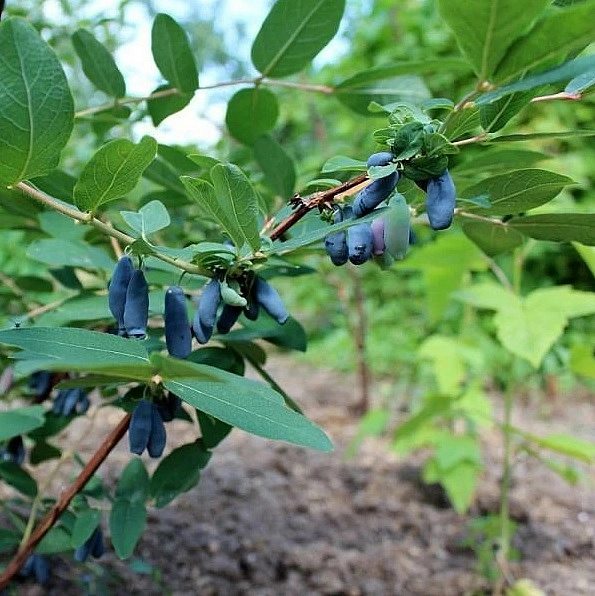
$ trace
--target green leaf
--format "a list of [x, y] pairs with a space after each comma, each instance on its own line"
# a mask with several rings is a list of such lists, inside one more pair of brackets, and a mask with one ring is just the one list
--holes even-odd
[[[53, 445], [41, 439], [36, 441], [36, 442], [29, 454], [29, 462], [33, 465], [37, 465], [48, 460], [60, 458], [62, 451]], [[97, 385], [92, 386], [97, 388]]]
[[60, 170], [53, 170], [47, 175], [35, 177], [31, 180], [37, 188], [52, 196], [68, 203], [73, 203], [73, 191], [76, 180], [74, 177]]
[[101, 521], [102, 513], [100, 510], [90, 508], [83, 511], [77, 516], [72, 530], [71, 539], [71, 544], [72, 548], [77, 548], [85, 543], [90, 537]]
[[550, 214], [535, 215], [513, 218], [507, 224], [522, 233], [534, 239], [559, 242], [566, 242], [575, 241], [590, 246], [595, 246], [595, 214], [591, 213], [554, 213]]
[[345, 8], [345, 0], [301, 0], [297, 2], [293, 0], [277, 0], [262, 25], [252, 45], [251, 56], [253, 64], [263, 76], [278, 78], [293, 74], [305, 68], [336, 34]]
[[520, 213], [535, 208], [548, 202], [560, 193], [565, 186], [574, 182], [570, 178], [550, 171], [539, 169], [522, 169], [491, 177], [463, 190], [460, 194], [461, 199], [473, 200], [479, 197], [485, 197], [492, 204], [488, 209], [475, 205], [469, 205], [465, 210], [487, 215], [503, 215]]
[[125, 498], [117, 498], [112, 506], [110, 514], [109, 522], [111, 541], [117, 555], [121, 559], [125, 559], [131, 556], [142, 533], [145, 527], [147, 515], [145, 506], [143, 502], [135, 501], [131, 501]]
[[538, 140], [573, 138], [592, 136], [595, 136], [595, 129], [578, 129], [576, 130], [572, 130], [555, 132], [543, 133], [514, 134], [498, 136], [490, 139], [490, 143], [501, 142], [522, 142]]
[[38, 545], [35, 550], [36, 553], [48, 555], [52, 554], [63, 553], [71, 550], [71, 541], [70, 534], [65, 527], [59, 525], [51, 528]]
[[84, 74], [99, 89], [109, 95], [116, 98], [124, 97], [126, 93], [125, 81], [112, 56], [105, 46], [100, 43], [90, 32], [84, 29], [79, 29], [72, 36], [72, 40], [74, 48], [81, 61]]
[[590, 57], [593, 61], [594, 65], [585, 72], [573, 78], [565, 87], [564, 91], [569, 94], [578, 94], [582, 93], [594, 85], [595, 85], [595, 55], [591, 55]]
[[17, 531], [13, 530], [9, 530], [4, 528], [0, 528], [0, 553], [4, 554], [9, 551], [13, 550], [14, 547], [17, 547], [20, 542], [21, 536]]
[[[456, 512], [462, 515], [466, 512], [473, 500], [478, 481], [482, 471], [482, 466], [468, 461], [462, 461], [457, 465], [445, 471], [440, 470], [436, 479], [443, 486], [452, 505]], [[435, 460], [428, 460], [428, 466]], [[427, 472], [424, 469], [424, 480]]]
[[528, 105], [533, 95], [532, 93], [526, 93], [516, 92], [502, 98], [489, 104], [480, 106], [480, 119], [483, 129], [487, 132], [494, 132], [499, 130], [505, 126], [511, 118], [512, 118], [526, 106]]
[[572, 347], [570, 361], [570, 369], [576, 374], [595, 379], [595, 355], [592, 347], [584, 345], [578, 345]]
[[0, 186], [8, 186], [28, 178], [49, 173], [58, 165], [60, 154], [71, 134], [74, 122], [74, 103], [64, 72], [54, 52], [39, 36], [36, 30], [24, 20], [13, 18], [0, 23], [0, 43], [2, 58], [0, 62], [0, 164]]
[[423, 274], [426, 290], [428, 312], [431, 321], [435, 323], [439, 321], [448, 305], [451, 293], [459, 288], [465, 275], [472, 270], [483, 270], [487, 267], [485, 259], [477, 247], [462, 234], [449, 234], [438, 236], [434, 242], [426, 245], [411, 254], [407, 259], [402, 262], [403, 267], [420, 270]]
[[197, 67], [185, 31], [173, 18], [166, 14], [160, 12], [155, 18], [152, 29], [151, 38], [151, 48], [154, 60], [162, 75], [171, 85], [183, 92], [192, 93], [199, 87]]
[[274, 138], [269, 135], [264, 135], [255, 140], [253, 147], [255, 158], [260, 167], [265, 175], [265, 179], [268, 184], [276, 194], [284, 199], [288, 199], [293, 195], [296, 179], [295, 169], [293, 161], [284, 148]]
[[555, 83], [559, 81], [572, 79], [565, 90], [568, 93], [575, 93], [581, 91], [584, 87], [584, 85], [589, 86], [589, 81], [593, 75], [593, 69], [595, 65], [595, 55], [589, 55], [565, 63], [559, 66], [526, 77], [518, 81], [491, 91], [479, 96], [475, 101], [475, 105], [482, 106], [498, 100], [503, 97], [514, 92], [529, 91], [547, 84]]
[[327, 160], [323, 165], [321, 171], [323, 173], [346, 171], [347, 172], [363, 172], [367, 170], [367, 166], [365, 161], [357, 160], [347, 156], [339, 155]]
[[[189, 104], [193, 97], [192, 93], [178, 93], [174, 94], [147, 100], [147, 108], [154, 126], [156, 127], [169, 116], [182, 110]], [[152, 92], [153, 94], [175, 88], [170, 85], [161, 85]]]
[[265, 438], [280, 440], [322, 451], [332, 451], [332, 445], [325, 433], [306, 418], [287, 407], [281, 395], [264, 385], [214, 368], [220, 382], [210, 382], [187, 379], [166, 380], [164, 384], [167, 389], [173, 392], [190, 405], [228, 424]]
[[66, 301], [60, 305], [36, 318], [36, 322], [37, 326], [46, 327], [59, 327], [64, 326], [75, 321], [92, 321], [104, 319], [112, 319], [113, 316], [109, 310], [107, 300], [105, 295], [96, 295], [80, 295]]
[[95, 212], [98, 207], [110, 201], [120, 198], [135, 188], [144, 170], [155, 158], [157, 151], [157, 142], [151, 137], [145, 135], [137, 145], [126, 139], [118, 139], [108, 142], [100, 148], [85, 166], [75, 186], [74, 191], [75, 204], [83, 211]]
[[431, 336], [421, 344], [418, 351], [418, 355], [422, 358], [431, 361], [439, 392], [448, 396], [456, 396], [459, 392], [466, 375], [466, 361], [457, 339], [436, 334]]
[[[592, 0], [563, 10], [551, 10], [531, 28], [527, 34], [511, 45], [499, 64], [494, 74], [494, 81], [503, 81], [508, 80], [525, 71], [530, 70], [546, 62], [558, 59], [565, 54], [579, 51], [593, 41], [593, 17], [595, 9], [595, 4]], [[518, 3], [518, 7], [521, 12], [525, 10], [526, 3]]]
[[520, 167], [526, 168], [535, 164], [548, 158], [549, 157], [537, 151], [517, 149], [508, 149], [482, 148], [477, 154], [473, 154], [465, 161], [461, 163], [457, 163], [453, 169], [457, 174], [484, 173], [500, 170], [517, 169]]
[[495, 221], [468, 220], [462, 222], [462, 228], [467, 237], [473, 241], [485, 254], [491, 257], [507, 252], [520, 245], [524, 242], [525, 238], [522, 234], [509, 226]]
[[248, 145], [253, 145], [257, 138], [274, 128], [279, 115], [279, 107], [276, 95], [265, 87], [241, 89], [233, 95], [228, 104], [226, 115], [226, 125], [231, 135], [239, 141]]
[[27, 250], [27, 255], [31, 258], [54, 267], [65, 266], [78, 267], [88, 269], [103, 269], [112, 270], [114, 263], [103, 248], [93, 246], [83, 241], [73, 241], [65, 239], [53, 238], [46, 238], [31, 242]]
[[145, 466], [140, 458], [132, 458], [123, 471], [118, 482], [115, 495], [118, 498], [126, 499], [132, 502], [143, 502], [147, 499], [149, 492], [149, 477]]
[[37, 484], [35, 480], [28, 472], [12, 461], [2, 461], [0, 464], [0, 478], [5, 482], [10, 485], [21, 493], [28, 497], [33, 498], [37, 495]]
[[242, 170], [235, 165], [219, 163], [211, 169], [212, 185], [204, 180], [183, 176], [181, 179], [192, 198], [216, 221], [220, 224], [236, 246], [241, 249], [246, 243], [254, 252], [260, 248], [260, 238], [257, 220], [258, 216], [258, 199], [252, 186]]
[[169, 226], [171, 222], [169, 214], [163, 203], [157, 200], [153, 200], [141, 207], [138, 212], [122, 211], [120, 213], [125, 222], [134, 230], [139, 233], [142, 238], [146, 240], [149, 235], [153, 233]]
[[372, 73], [368, 77], [360, 76], [343, 82], [335, 88], [335, 95], [341, 102], [352, 110], [363, 115], [372, 116], [378, 116], [378, 114], [370, 111], [370, 103], [382, 104], [392, 104], [398, 102], [405, 102], [418, 105], [429, 99], [431, 95], [422, 78], [414, 75], [407, 75], [376, 79], [372, 78]]
[[563, 332], [570, 318], [588, 315], [595, 312], [595, 294], [577, 291], [567, 286], [554, 287], [535, 290], [523, 299], [494, 284], [483, 284], [477, 287], [458, 293], [457, 297], [475, 306], [497, 310], [494, 320], [497, 330], [498, 339], [509, 352], [530, 362], [534, 368], [538, 368], [547, 353]]
[[421, 409], [417, 411], [404, 422], [398, 426], [394, 433], [394, 437], [393, 448], [403, 454], [408, 452], [411, 448], [411, 444], [415, 442], [416, 438], [420, 436], [427, 427], [431, 421], [440, 416], [449, 410], [451, 406], [450, 400], [441, 395], [430, 395], [425, 398], [426, 402]]
[[460, 138], [476, 131], [480, 125], [479, 113], [478, 109], [468, 107], [451, 113], [440, 130], [447, 139], [454, 141]]
[[219, 338], [227, 343], [231, 343], [252, 341], [256, 339], [264, 339], [275, 345], [288, 349], [292, 349], [305, 352], [307, 345], [307, 338], [304, 328], [291, 316], [284, 325], [280, 325], [269, 316], [261, 314], [256, 321], [251, 321], [246, 318], [243, 322], [243, 328], [235, 330]]
[[202, 448], [199, 441], [176, 448], [168, 456], [161, 460], [151, 479], [150, 486], [151, 497], [155, 499], [155, 506], [160, 509], [168, 504], [181, 494], [188, 491], [198, 484], [201, 470], [207, 465], [211, 456], [210, 452]]
[[201, 443], [208, 449], [212, 449], [217, 446], [220, 442], [228, 436], [233, 427], [199, 410], [196, 411], [201, 433]]
[[42, 405], [34, 405], [32, 406], [26, 406], [0, 412], [0, 441], [6, 440], [18, 435], [25, 434], [44, 425], [45, 419], [45, 411]]
[[24, 350], [28, 359], [34, 361], [43, 361], [48, 370], [72, 370], [101, 373], [133, 379], [149, 381], [154, 373], [144, 345], [139, 341], [134, 341], [114, 335], [75, 328], [54, 328], [35, 327], [29, 328], [8, 329], [0, 331], [0, 342]]
[[480, 80], [487, 80], [491, 78], [507, 49], [527, 28], [538, 15], [550, 4], [550, 0], [530, 0], [520, 3], [515, 0], [476, 0], [469, 2], [462, 0], [439, 0], [439, 9], [444, 19], [453, 32], [462, 52], [466, 55]]
[[595, 443], [577, 438], [573, 436], [559, 433], [557, 434], [551, 434], [541, 437], [531, 434], [522, 434], [541, 447], [584, 462], [589, 464], [595, 462]]
[[481, 308], [491, 310], [506, 310], [514, 301], [513, 295], [501, 285], [492, 282], [476, 283], [469, 288], [466, 288], [455, 293], [453, 297], [477, 308]]
[[402, 75], [415, 75], [430, 74], [434, 75], [446, 72], [456, 72], [468, 70], [468, 66], [465, 60], [449, 58], [439, 58], [426, 60], [401, 62], [397, 62], [380, 67], [370, 68], [355, 74], [336, 85], [335, 91], [340, 92], [343, 90], [356, 89], [369, 84], [384, 80], [390, 80]]
[[595, 278], [595, 247], [591, 246], [586, 246], [581, 244], [577, 242], [573, 242], [572, 244], [590, 270]]

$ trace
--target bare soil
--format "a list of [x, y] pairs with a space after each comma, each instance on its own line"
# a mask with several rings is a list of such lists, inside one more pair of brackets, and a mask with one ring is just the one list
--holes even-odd
[[[150, 511], [147, 529], [134, 554], [153, 570], [152, 574], [135, 572], [110, 551], [100, 561], [100, 566], [78, 567], [63, 558], [54, 560], [52, 584], [45, 590], [27, 583], [18, 585], [19, 594], [71, 594], [243, 596], [311, 595], [348, 596], [453, 596], [489, 593], [489, 584], [477, 570], [474, 552], [462, 544], [467, 534], [467, 521], [475, 516], [497, 511], [501, 453], [498, 432], [488, 431], [485, 441], [485, 475], [469, 515], [460, 516], [451, 509], [441, 490], [421, 484], [419, 474], [424, 454], [403, 458], [390, 451], [388, 438], [367, 438], [354, 458], [345, 458], [345, 451], [357, 432], [358, 419], [350, 413], [356, 399], [355, 377], [308, 368], [284, 356], [274, 356], [268, 370], [304, 409], [307, 415], [327, 431], [337, 447], [332, 455], [256, 438], [236, 429], [217, 449], [198, 486], [164, 509]], [[572, 487], [529, 458], [515, 465], [511, 513], [520, 526], [514, 543], [522, 558], [509, 567], [514, 578], [529, 578], [549, 596], [595, 595], [595, 486], [592, 469], [585, 483]], [[570, 401], [559, 395], [552, 411], [551, 403], [521, 404], [517, 409], [519, 425], [536, 432], [562, 431], [595, 441], [595, 401], [592, 396], [575, 397]], [[91, 436], [83, 425], [71, 431], [89, 453], [121, 412], [103, 410]], [[112, 486], [129, 457], [124, 443], [108, 458], [101, 475]], [[187, 424], [175, 422], [168, 427], [168, 449], [193, 439]], [[93, 570], [103, 576], [105, 591], [98, 587], [85, 592], [80, 582], [84, 575], [95, 577]]]

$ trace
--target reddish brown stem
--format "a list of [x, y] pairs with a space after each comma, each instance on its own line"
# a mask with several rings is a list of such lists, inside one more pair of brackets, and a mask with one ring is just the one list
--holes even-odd
[[131, 414], [126, 414], [117, 426], [110, 432], [76, 479], [63, 493], [53, 507], [41, 521], [28, 540], [17, 552], [0, 577], [0, 590], [6, 587], [11, 579], [16, 575], [35, 548], [47, 533], [54, 525], [62, 514], [68, 507], [74, 496], [80, 492], [110, 453], [126, 433], [130, 424]]
[[310, 211], [326, 203], [331, 203], [337, 195], [341, 194], [365, 182], [368, 178], [367, 173], [363, 173], [353, 178], [342, 184], [327, 190], [314, 193], [304, 198], [296, 194], [290, 202], [296, 206], [294, 211], [284, 220], [277, 225], [270, 234], [270, 239], [274, 241], [279, 238]]

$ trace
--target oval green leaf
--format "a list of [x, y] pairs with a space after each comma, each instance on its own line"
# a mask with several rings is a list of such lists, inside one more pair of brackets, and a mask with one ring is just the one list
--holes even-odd
[[156, 17], [152, 27], [151, 42], [151, 48], [154, 60], [161, 73], [170, 84], [181, 91], [187, 93], [192, 93], [199, 87], [197, 66], [184, 29], [169, 15], [160, 12]]
[[252, 145], [258, 137], [271, 130], [276, 124], [279, 114], [277, 96], [265, 87], [240, 89], [228, 102], [226, 117], [226, 125], [231, 135], [239, 141], [248, 145]]
[[64, 72], [55, 54], [32, 26], [23, 20], [14, 18], [0, 23], [0, 43], [2, 58], [0, 62], [0, 155], [0, 185], [8, 186], [28, 178], [49, 173], [58, 165], [60, 154], [71, 134], [74, 122], [74, 102]]
[[273, 6], [262, 25], [253, 44], [251, 52], [252, 62], [262, 75], [274, 78], [283, 77], [298, 72], [307, 66], [311, 61], [329, 42], [337, 32], [345, 7], [345, 0], [278, 0]]
[[109, 95], [116, 98], [124, 97], [126, 92], [126, 85], [122, 74], [118, 68], [112, 56], [105, 46], [98, 41], [90, 32], [84, 29], [79, 29], [72, 36], [72, 40], [74, 48], [81, 61], [84, 74], [99, 89]]
[[522, 169], [491, 177], [463, 190], [460, 195], [461, 198], [471, 201], [483, 196], [492, 204], [488, 209], [475, 205], [470, 205], [466, 210], [489, 215], [498, 215], [517, 214], [535, 208], [548, 202], [560, 193], [563, 188], [573, 182], [571, 178], [550, 171], [539, 169]]
[[154, 159], [157, 153], [157, 142], [151, 137], [145, 135], [137, 145], [126, 139], [118, 139], [108, 142], [100, 148], [85, 166], [74, 188], [74, 195], [75, 203], [80, 210], [94, 212], [100, 206], [108, 202], [119, 198], [133, 190], [145, 169]]
[[256, 140], [253, 147], [256, 160], [265, 175], [265, 179], [268, 184], [276, 194], [284, 199], [288, 199], [293, 195], [296, 178], [294, 163], [291, 158], [285, 150], [274, 138], [269, 135], [263, 135]]

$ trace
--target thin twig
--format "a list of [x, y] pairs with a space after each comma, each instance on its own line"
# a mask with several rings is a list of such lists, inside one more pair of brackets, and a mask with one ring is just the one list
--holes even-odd
[[481, 134], [465, 139], [459, 141], [455, 141], [451, 144], [455, 146], [460, 146], [482, 142], [488, 138], [488, 133], [481, 133]]
[[97, 106], [81, 110], [75, 113], [75, 118], [81, 118], [108, 110], [112, 109], [121, 105], [134, 104], [174, 95], [179, 95], [182, 93], [176, 88], [168, 88], [153, 93], [147, 96], [137, 97], [127, 97], [115, 100], [115, 101]]
[[[82, 223], [92, 226], [108, 236], [116, 239], [127, 245], [133, 244], [136, 240], [135, 238], [118, 230], [87, 213], [81, 211], [39, 190], [26, 182], [19, 182], [15, 187], [46, 206], [71, 218]], [[160, 253], [155, 252], [150, 255], [160, 260], [189, 273], [200, 275], [210, 275], [206, 269], [185, 261], [174, 259]]]
[[369, 179], [367, 173], [363, 173], [342, 184], [325, 191], [320, 191], [303, 198], [299, 195], [295, 195], [290, 202], [296, 206], [294, 211], [284, 220], [277, 225], [270, 234], [270, 239], [274, 241], [279, 238], [310, 211], [323, 205], [332, 202], [337, 195], [341, 194], [354, 187], [359, 185]]
[[107, 436], [73, 483], [68, 487], [32, 533], [28, 540], [17, 552], [0, 577], [0, 590], [6, 587], [11, 579], [16, 575], [35, 548], [47, 533], [55, 524], [59, 518], [69, 506], [72, 500], [85, 486], [103, 462], [125, 434], [130, 424], [131, 414], [127, 413], [120, 422]]
[[261, 83], [273, 86], [277, 86], [309, 91], [319, 92], [325, 94], [332, 94], [336, 91], [334, 88], [326, 85], [319, 85], [295, 82], [278, 79], [273, 79], [263, 78]]
[[583, 96], [579, 93], [574, 93], [561, 92], [553, 94], [540, 96], [535, 97], [531, 99], [530, 103], [535, 103], [544, 101], [559, 100], [581, 100]]

